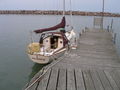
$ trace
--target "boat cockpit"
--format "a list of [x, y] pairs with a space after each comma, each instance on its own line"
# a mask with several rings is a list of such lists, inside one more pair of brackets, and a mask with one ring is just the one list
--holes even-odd
[[[48, 33], [50, 34], [42, 34], [39, 41], [40, 44], [41, 45], [39, 46], [44, 48], [44, 51], [49, 52], [55, 50], [57, 50], [63, 47], [63, 39], [60, 34], [52, 34]], [[42, 49], [42, 51], [43, 51], [43, 50]]]

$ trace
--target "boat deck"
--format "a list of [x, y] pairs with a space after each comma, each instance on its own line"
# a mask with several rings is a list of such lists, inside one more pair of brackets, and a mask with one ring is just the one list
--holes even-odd
[[60, 61], [49, 69], [46, 74], [35, 83], [36, 84], [31, 85], [39, 76], [40, 78], [40, 72], [28, 83], [28, 87], [30, 85], [32, 86], [26, 89], [27, 90], [120, 90], [120, 60], [118, 55], [114, 44], [112, 40], [112, 36], [110, 32], [103, 30], [87, 29], [80, 37], [80, 38], [78, 41], [78, 47], [76, 50], [72, 50], [63, 56], [64, 57], [57, 60], [61, 60]]

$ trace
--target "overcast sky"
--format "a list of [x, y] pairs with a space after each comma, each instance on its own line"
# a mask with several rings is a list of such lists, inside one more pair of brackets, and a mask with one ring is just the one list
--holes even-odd
[[[0, 0], [0, 10], [62, 10], [63, 4], [63, 0]], [[94, 11], [94, 12], [98, 11], [102, 11], [102, 0], [72, 0], [72, 8], [73, 10], [86, 11]], [[120, 13], [120, 0], [105, 0], [105, 11], [107, 12], [111, 12]], [[66, 9], [69, 10], [70, 8], [70, 0], [66, 0]]]

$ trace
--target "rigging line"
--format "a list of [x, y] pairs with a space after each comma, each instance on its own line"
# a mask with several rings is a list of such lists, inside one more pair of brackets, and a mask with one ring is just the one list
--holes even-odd
[[30, 31], [30, 40], [32, 44], [34, 42], [33, 37], [33, 31]]

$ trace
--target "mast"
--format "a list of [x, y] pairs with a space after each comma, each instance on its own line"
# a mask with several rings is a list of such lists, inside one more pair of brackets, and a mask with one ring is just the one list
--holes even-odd
[[102, 12], [102, 28], [103, 30], [103, 26], [104, 18], [104, 0], [103, 1]]
[[65, 0], [63, 0], [63, 16], [65, 16]]
[[73, 27], [72, 23], [73, 25], [72, 16], [72, 1], [70, 0], [70, 23], [71, 29], [73, 28], [72, 25]]

